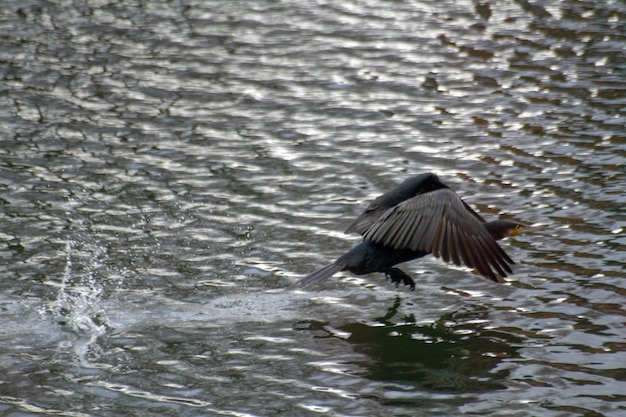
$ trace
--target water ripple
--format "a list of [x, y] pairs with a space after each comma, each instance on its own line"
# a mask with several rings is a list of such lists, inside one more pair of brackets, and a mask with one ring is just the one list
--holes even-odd
[[[89, 2], [26, 0], [0, 6], [0, 26], [6, 34], [2, 50], [0, 138], [0, 256], [3, 260], [2, 306], [0, 407], [4, 412], [61, 415], [119, 415], [134, 410], [161, 415], [403, 415], [419, 413], [431, 415], [614, 415], [624, 411], [624, 236], [625, 172], [624, 5], [617, 1], [501, 2], [402, 2], [391, 7], [376, 0], [337, 2]], [[501, 243], [516, 263], [507, 283], [497, 285], [428, 257], [406, 267], [419, 279], [419, 291], [408, 293], [377, 276], [355, 277], [342, 275], [309, 291], [294, 290], [289, 286], [304, 274], [334, 259], [359, 240], [341, 233], [367, 202], [412, 174], [431, 170], [488, 219], [507, 218], [528, 224], [524, 234]]]

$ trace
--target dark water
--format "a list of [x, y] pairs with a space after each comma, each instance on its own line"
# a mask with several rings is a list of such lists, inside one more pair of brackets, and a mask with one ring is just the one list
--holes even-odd
[[[316, 1], [8, 1], [0, 4], [0, 226], [0, 415], [7, 416], [417, 416], [626, 416], [626, 174], [626, 7], [622, 1]], [[430, 257], [404, 266], [418, 279], [415, 293], [395, 287], [378, 275], [355, 278], [344, 274], [305, 292], [290, 287], [298, 278], [334, 259], [359, 240], [342, 232], [368, 201], [410, 175], [433, 170], [486, 218], [509, 218], [531, 225], [522, 235], [502, 243], [517, 264], [506, 284], [494, 284], [462, 268], [451, 268]]]

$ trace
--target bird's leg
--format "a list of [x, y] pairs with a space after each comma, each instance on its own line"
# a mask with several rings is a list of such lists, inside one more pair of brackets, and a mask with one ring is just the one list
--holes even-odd
[[401, 282], [405, 285], [409, 286], [411, 291], [415, 289], [415, 283], [411, 276], [401, 270], [397, 268], [385, 268], [379, 271], [384, 273], [391, 281], [397, 285]]

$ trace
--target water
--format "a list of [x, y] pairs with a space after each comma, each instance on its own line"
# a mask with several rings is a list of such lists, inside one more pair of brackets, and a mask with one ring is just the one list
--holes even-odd
[[[375, 0], [339, 2], [267, 1], [79, 2], [5, 1], [0, 8], [2, 30], [0, 124], [0, 270], [0, 415], [127, 416], [343, 416], [414, 415], [626, 416], [625, 272], [626, 60], [626, 7], [619, 1], [479, 2], [390, 2]], [[304, 292], [290, 284], [351, 248], [359, 238], [341, 233], [369, 201], [410, 175], [431, 170], [488, 219], [509, 218], [531, 225], [524, 234], [501, 243], [517, 264], [506, 284], [494, 284], [462, 268], [452, 268], [430, 257], [404, 266], [418, 281], [415, 293], [395, 287], [378, 275], [355, 277], [343, 274]]]

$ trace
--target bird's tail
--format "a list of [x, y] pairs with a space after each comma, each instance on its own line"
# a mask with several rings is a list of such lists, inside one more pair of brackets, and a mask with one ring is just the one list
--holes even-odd
[[295, 284], [297, 286], [303, 287], [326, 280], [337, 272], [338, 272], [345, 268], [345, 264], [338, 261], [326, 266], [306, 276]]

